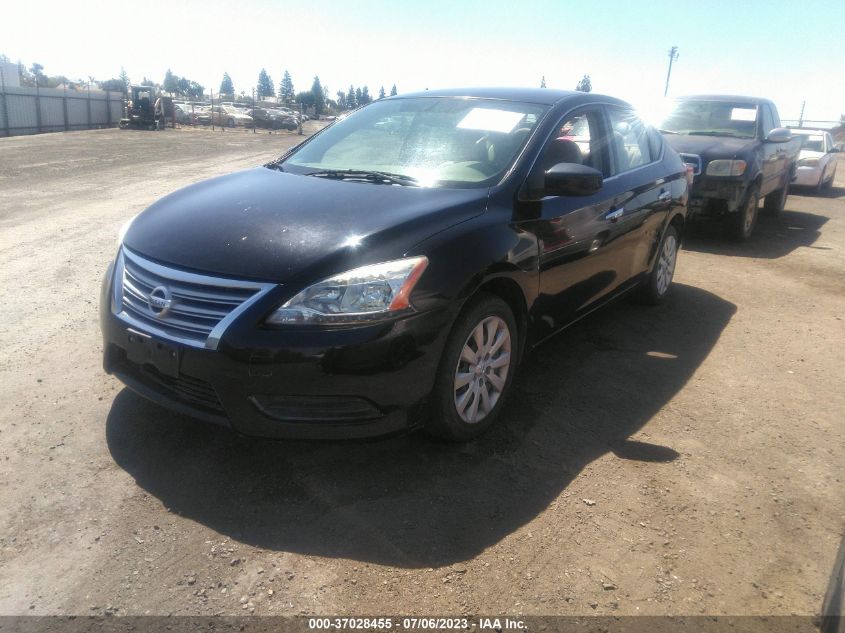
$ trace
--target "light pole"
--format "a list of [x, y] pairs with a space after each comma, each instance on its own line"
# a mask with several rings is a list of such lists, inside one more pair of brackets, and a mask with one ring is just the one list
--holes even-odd
[[676, 46], [672, 46], [669, 51], [669, 64], [666, 81], [664, 92], [664, 97], [666, 97], [668, 93], [668, 88], [671, 75], [672, 68], [673, 62], [677, 60], [679, 56], [678, 47]]

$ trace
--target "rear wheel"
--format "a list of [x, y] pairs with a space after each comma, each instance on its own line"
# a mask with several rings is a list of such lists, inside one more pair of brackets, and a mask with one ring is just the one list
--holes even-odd
[[752, 186], [746, 195], [746, 198], [739, 210], [731, 215], [729, 229], [732, 238], [737, 241], [744, 242], [751, 238], [757, 220], [759, 201], [759, 191], [756, 186]]
[[678, 232], [674, 226], [670, 225], [665, 232], [657, 254], [657, 260], [651, 273], [639, 290], [639, 298], [645, 303], [656, 305], [661, 303], [669, 293], [673, 279], [679, 247], [679, 237]]
[[456, 321], [447, 341], [436, 378], [430, 417], [425, 426], [427, 432], [452, 441], [467, 441], [486, 431], [498, 417], [511, 385], [518, 356], [519, 337], [514, 316], [508, 304], [495, 295], [485, 293], [477, 296]]
[[764, 204], [764, 210], [767, 215], [778, 216], [783, 210], [785, 206], [789, 191], [789, 182], [786, 182], [782, 188], [771, 193], [765, 197]]
[[228, 127], [233, 128], [235, 127], [235, 123], [234, 119], [229, 118], [227, 122]]

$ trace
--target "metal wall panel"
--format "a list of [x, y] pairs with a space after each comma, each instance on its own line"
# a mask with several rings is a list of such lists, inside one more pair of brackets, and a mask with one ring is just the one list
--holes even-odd
[[0, 92], [0, 136], [11, 135], [29, 134], [95, 127], [115, 126], [123, 115], [123, 94], [116, 92], [69, 91], [54, 89], [37, 89], [30, 87], [11, 87], [7, 86], [5, 92]]

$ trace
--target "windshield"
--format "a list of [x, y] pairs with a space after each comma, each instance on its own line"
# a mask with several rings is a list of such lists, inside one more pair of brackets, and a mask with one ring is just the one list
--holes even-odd
[[820, 152], [824, 152], [824, 148], [823, 139], [821, 136], [816, 136], [802, 135], [802, 144], [801, 148], [806, 150]]
[[423, 97], [378, 101], [339, 121], [287, 158], [282, 165], [285, 170], [301, 174], [349, 170], [358, 172], [373, 171], [410, 177], [423, 186], [481, 187], [490, 185], [510, 167], [547, 107], [539, 105], [505, 101], [480, 99]]
[[758, 113], [756, 105], [745, 102], [739, 102], [692, 100], [681, 100], [674, 103], [669, 114], [658, 127], [663, 131], [692, 135], [696, 134], [734, 136], [742, 138], [753, 138], [756, 134], [756, 125]]

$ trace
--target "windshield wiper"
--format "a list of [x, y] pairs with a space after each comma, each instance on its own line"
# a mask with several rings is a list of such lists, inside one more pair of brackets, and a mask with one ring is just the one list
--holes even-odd
[[414, 186], [419, 184], [419, 180], [411, 176], [379, 171], [347, 169], [341, 170], [323, 170], [311, 172], [305, 175], [326, 178], [343, 180], [347, 179], [354, 180], [363, 180], [369, 182], [380, 184], [394, 184], [406, 186]]
[[659, 129], [657, 130], [661, 133], [673, 134], [676, 135], [680, 135], [681, 133], [676, 131], [664, 129]]
[[691, 131], [686, 134], [691, 135], [718, 136], [725, 136], [737, 138], [753, 138], [753, 137], [746, 135], [737, 134], [729, 132], [723, 131]]

